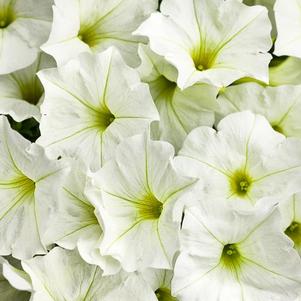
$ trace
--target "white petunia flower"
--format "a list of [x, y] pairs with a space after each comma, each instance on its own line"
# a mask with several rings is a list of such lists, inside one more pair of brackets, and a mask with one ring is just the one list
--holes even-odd
[[157, 9], [158, 4], [158, 0], [59, 0], [55, 0], [54, 13], [54, 19], [50, 36], [48, 42], [41, 47], [45, 52], [51, 54], [56, 60], [59, 65], [64, 64], [69, 60], [77, 57], [81, 52], [97, 53], [107, 49], [111, 46], [118, 48], [126, 62], [132, 66], [137, 66], [139, 63], [137, 52], [138, 43], [144, 40], [131, 34], [149, 15]]
[[158, 120], [158, 113], [152, 99], [147, 85], [140, 82], [138, 72], [126, 65], [117, 51], [111, 48], [100, 54], [82, 54], [78, 60], [72, 60], [66, 65], [58, 68], [41, 71], [39, 75], [45, 90], [45, 98], [41, 107], [42, 115], [40, 127], [41, 133], [38, 143], [46, 147], [52, 155], [59, 156], [63, 150], [69, 155], [81, 158], [90, 166], [92, 170], [96, 170], [113, 155], [116, 145], [124, 138], [143, 132], [153, 120]]
[[173, 210], [176, 202], [193, 184], [194, 180], [180, 176], [174, 169], [173, 164], [174, 149], [168, 142], [152, 141], [147, 134], [132, 137], [120, 143], [116, 150], [115, 159], [105, 164], [103, 168], [93, 176], [94, 186], [87, 190], [89, 198], [94, 200], [94, 206], [98, 204], [99, 212], [103, 220], [103, 226], [104, 236], [101, 245], [101, 254], [110, 255], [117, 259], [125, 270], [129, 272], [150, 267], [171, 269], [173, 257], [178, 248], [178, 241], [177, 237], [180, 218], [176, 219], [173, 215]]
[[167, 141], [173, 144], [177, 151], [181, 146], [188, 133], [193, 129], [202, 125], [212, 126], [214, 121], [214, 114], [213, 112], [216, 107], [216, 97], [218, 89], [212, 86], [201, 84], [195, 85], [182, 91], [176, 85], [177, 72], [175, 68], [164, 60], [164, 58], [159, 56], [153, 52], [146, 46], [140, 44], [139, 52], [142, 62], [138, 70], [143, 81], [149, 84], [150, 90], [160, 115], [160, 122], [153, 123], [153, 135], [159, 139]]
[[34, 63], [25, 69], [19, 70], [7, 75], [0, 75], [0, 114], [8, 114], [15, 120], [19, 122], [29, 118], [33, 117], [38, 121], [41, 119], [39, 107], [42, 101], [44, 90], [36, 74], [39, 70], [56, 66], [50, 56], [40, 53]]
[[286, 235], [294, 242], [294, 246], [295, 248], [298, 252], [301, 257], [301, 193], [298, 193], [289, 198], [288, 201], [282, 203], [280, 207], [282, 215], [282, 219], [283, 231], [284, 229]]
[[12, 265], [4, 258], [0, 257], [0, 294], [1, 300], [6, 301], [29, 301], [30, 297], [31, 285], [29, 277], [22, 269], [17, 268]]
[[288, 0], [276, 0], [275, 7], [274, 6], [277, 28], [278, 34], [277, 39], [275, 43], [275, 49], [274, 53], [278, 56], [284, 55], [293, 56], [301, 58], [301, 10], [300, 8], [301, 4], [301, 0], [290, 0], [288, 5]]
[[113, 276], [102, 277], [102, 271], [99, 267], [88, 264], [82, 260], [77, 251], [69, 251], [59, 248], [55, 248], [43, 257], [36, 257], [30, 260], [22, 262], [24, 269], [31, 277], [34, 291], [32, 294], [32, 301], [72, 301], [81, 301], [85, 300], [94, 301], [114, 301], [118, 300], [123, 301], [157, 301], [150, 287], [147, 286], [144, 280], [139, 274], [135, 273], [130, 274], [123, 272]]
[[3, 115], [0, 119], [0, 151], [1, 155], [0, 164], [0, 254], [5, 255], [12, 254], [15, 258], [25, 259], [30, 258], [36, 254], [42, 254], [46, 253], [45, 247], [41, 241], [41, 238], [47, 226], [47, 217], [53, 205], [52, 201], [56, 198], [56, 192], [60, 184], [61, 178], [64, 174], [65, 166], [57, 162], [49, 160], [40, 146], [32, 144], [16, 132], [10, 129], [9, 123]]
[[[287, 138], [274, 130], [263, 116], [254, 114], [250, 112], [242, 112], [229, 115], [220, 122], [217, 127], [217, 133], [213, 128], [200, 127], [192, 131], [185, 140], [184, 145], [175, 161], [178, 167], [188, 176], [200, 178], [198, 187], [203, 193], [227, 199], [229, 204], [237, 208], [251, 209], [260, 199], [268, 197], [270, 202], [277, 202], [276, 198], [288, 197], [299, 190], [301, 171], [301, 140], [294, 138]], [[268, 199], [264, 199], [257, 204], [265, 203]]]
[[274, 300], [281, 301], [293, 301], [297, 298], [301, 285], [301, 260], [297, 253], [292, 247], [292, 243], [281, 230], [279, 221], [280, 215], [277, 210], [265, 209], [248, 214], [235, 212], [223, 201], [211, 199], [201, 203], [196, 207], [191, 207], [186, 210], [182, 229], [180, 235], [181, 251], [175, 266], [174, 277], [172, 281], [172, 291], [180, 300], [201, 301], [249, 301], [253, 300], [260, 301]]
[[179, 74], [177, 82], [181, 89], [191, 86], [198, 82], [207, 83], [217, 86], [226, 86], [238, 79], [246, 76], [258, 79], [264, 82], [268, 82], [268, 64], [271, 58], [267, 52], [272, 46], [270, 35], [271, 27], [266, 8], [261, 6], [250, 7], [235, 0], [189, 0], [185, 1], [179, 0], [164, 0], [161, 5], [161, 13], [154, 13], [133, 33], [147, 36], [150, 41], [150, 48], [163, 57], [177, 68]]
[[294, 86], [264, 87], [255, 83], [248, 83], [229, 87], [221, 92], [218, 98], [219, 106], [218, 112], [220, 117], [224, 117], [233, 112], [249, 110], [257, 114], [264, 115], [270, 123], [273, 129], [289, 137], [296, 137], [301, 138], [301, 126], [300, 122], [301, 108], [301, 86]]
[[9, 0], [1, 0], [0, 23], [0, 43], [1, 47], [0, 60], [0, 74], [7, 74], [26, 67], [32, 64], [37, 58], [41, 44], [45, 42], [49, 35], [52, 18], [51, 6], [53, 1], [51, 0], [17, 0], [13, 1]]
[[71, 170], [62, 183], [62, 189], [59, 193], [56, 203], [56, 208], [49, 220], [51, 227], [48, 228], [44, 236], [45, 245], [51, 245], [54, 243], [66, 249], [73, 249], [77, 247], [82, 258], [88, 263], [98, 265], [108, 274], [114, 274], [120, 270], [120, 264], [115, 260], [108, 256], [101, 256], [99, 247], [102, 237], [102, 229], [100, 215], [93, 205], [89, 201], [84, 193], [86, 184], [87, 170], [83, 163], [74, 160], [70, 160]]

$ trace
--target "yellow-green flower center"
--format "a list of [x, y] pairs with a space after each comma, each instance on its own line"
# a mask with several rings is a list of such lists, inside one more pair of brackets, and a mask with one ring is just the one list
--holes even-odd
[[160, 288], [158, 289], [157, 289], [155, 293], [158, 300], [159, 301], [177, 301], [177, 299], [171, 295], [171, 293], [169, 289], [167, 288]]
[[1, 7], [0, 10], [0, 29], [3, 29], [7, 27], [12, 23], [15, 21], [16, 17], [14, 12], [10, 6], [6, 6], [8, 7]]
[[99, 112], [97, 124], [99, 128], [103, 131], [112, 123], [115, 119], [114, 115], [110, 112]]
[[239, 267], [241, 263], [241, 259], [240, 254], [238, 250], [237, 245], [233, 244], [229, 244], [225, 245], [222, 252], [221, 263], [228, 269], [233, 270], [239, 268]]
[[283, 130], [281, 126], [277, 124], [273, 125], [272, 124], [272, 128], [276, 131], [282, 134], [283, 134]]
[[136, 207], [138, 212], [138, 218], [142, 220], [149, 220], [158, 219], [160, 216], [163, 209], [163, 203], [158, 200], [153, 194], [149, 194], [142, 198], [143, 199], [137, 201], [136, 203]]
[[43, 94], [43, 88], [38, 78], [35, 76], [31, 81], [24, 83], [23, 83], [19, 81], [19, 85], [20, 91], [22, 95], [22, 99], [31, 104], [36, 105], [39, 101]]
[[230, 181], [230, 185], [232, 193], [239, 196], [246, 196], [249, 191], [252, 184], [252, 179], [248, 174], [246, 171], [242, 171], [240, 170], [236, 172], [235, 172], [231, 178]]
[[203, 40], [204, 41], [201, 41], [199, 46], [194, 49], [191, 54], [193, 60], [195, 65], [195, 68], [200, 71], [204, 71], [209, 69], [213, 67], [216, 62], [217, 57], [220, 49], [207, 41]]
[[300, 247], [301, 245], [301, 224], [295, 221], [293, 221], [289, 227], [285, 230], [285, 234], [292, 239], [295, 245], [295, 246]]
[[99, 31], [99, 22], [95, 22], [95, 23], [91, 25], [92, 24], [87, 25], [81, 24], [79, 33], [78, 34], [78, 38], [85, 43], [90, 47], [93, 48], [93, 47], [98, 45], [102, 37], [101, 33]]

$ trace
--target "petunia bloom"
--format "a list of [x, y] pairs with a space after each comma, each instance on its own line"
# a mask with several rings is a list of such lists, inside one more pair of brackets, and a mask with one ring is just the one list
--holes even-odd
[[271, 26], [266, 8], [262, 6], [256, 6], [250, 7], [235, 0], [226, 1], [222, 0], [163, 0], [160, 9], [161, 13], [154, 13], [133, 33], [148, 36], [151, 49], [158, 54], [164, 56], [166, 60], [176, 67], [178, 71], [177, 84], [182, 90], [199, 82], [212, 84], [219, 87], [227, 86], [236, 80], [243, 77], [251, 77], [268, 83], [268, 66], [271, 56], [268, 52], [272, 45], [270, 36]]
[[221, 120], [217, 127], [217, 131], [208, 127], [198, 127], [190, 133], [184, 143], [183, 147], [176, 158], [176, 165], [185, 175], [199, 178], [199, 184], [197, 188], [200, 192], [212, 197], [217, 196], [227, 199], [229, 205], [239, 209], [249, 210], [268, 202], [276, 203], [282, 198], [284, 199], [299, 191], [301, 171], [301, 140], [294, 138], [287, 138], [283, 135], [275, 131], [263, 116], [254, 114], [248, 111], [231, 114]]
[[137, 71], [129, 67], [125, 64], [117, 50], [111, 48], [100, 54], [82, 54], [77, 60], [72, 60], [64, 66], [41, 71], [38, 75], [41, 80], [45, 90], [45, 98], [41, 108], [42, 116], [40, 125], [41, 135], [37, 142], [45, 147], [51, 156], [58, 156], [64, 154], [81, 158], [92, 170], [96, 170], [112, 157], [116, 145], [124, 138], [143, 132], [153, 120], [158, 120], [158, 113], [146, 84], [141, 83]]
[[100, 247], [102, 255], [110, 255], [120, 262], [123, 269], [129, 272], [140, 270], [150, 267], [154, 268], [171, 269], [174, 255], [178, 248], [178, 241], [177, 237], [180, 221], [174, 214], [174, 206], [182, 195], [190, 189], [195, 180], [180, 176], [173, 167], [174, 148], [168, 143], [160, 141], [152, 141], [146, 134], [132, 137], [123, 141], [118, 145], [114, 159], [104, 165], [102, 169], [93, 175], [91, 186], [87, 191], [88, 196], [99, 210], [103, 223], [104, 236]]
[[15, 131], [11, 129], [7, 120], [4, 116], [0, 116], [0, 151], [1, 155], [0, 166], [0, 255], [7, 255], [11, 254], [15, 257], [21, 259], [27, 259], [37, 254], [45, 254], [47, 251], [41, 239], [47, 225], [47, 217], [49, 213], [53, 208], [53, 201], [57, 196], [56, 192], [64, 173], [66, 166], [57, 161], [50, 160], [46, 155], [42, 147], [36, 144], [32, 144]]
[[139, 60], [137, 52], [138, 43], [145, 41], [141, 37], [133, 36], [132, 33], [149, 15], [157, 9], [158, 4], [158, 0], [83, 0], [55, 0], [54, 13], [54, 19], [49, 39], [42, 47], [43, 50], [53, 56], [59, 65], [65, 64], [69, 60], [75, 58], [81, 53], [85, 52], [92, 53], [98, 53], [112, 46], [118, 48], [126, 62], [133, 67], [139, 65]]
[[182, 229], [180, 235], [181, 251], [175, 265], [174, 276], [172, 283], [172, 292], [181, 300], [199, 301], [203, 300], [210, 301], [244, 301], [255, 300], [259, 301], [274, 300], [294, 301], [300, 292], [301, 276], [301, 259], [293, 248], [291, 240], [282, 232], [279, 221], [280, 215], [277, 210], [268, 208], [247, 214], [235, 212], [222, 200], [211, 199], [202, 202], [196, 207], [191, 207], [186, 210]]

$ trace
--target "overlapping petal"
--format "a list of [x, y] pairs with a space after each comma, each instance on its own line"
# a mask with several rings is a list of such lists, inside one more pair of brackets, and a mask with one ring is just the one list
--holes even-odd
[[288, 137], [296, 137], [301, 138], [301, 127], [300, 123], [301, 105], [300, 97], [301, 95], [301, 86], [285, 85], [277, 87], [264, 87], [255, 83], [248, 83], [230, 87], [229, 87], [222, 91], [218, 98], [219, 106], [219, 114], [224, 117], [233, 112], [249, 110], [255, 113], [265, 116], [275, 130], [283, 134]]
[[175, 146], [176, 151], [178, 151], [187, 135], [193, 129], [202, 125], [212, 126], [214, 121], [214, 110], [217, 108], [216, 97], [218, 90], [216, 87], [204, 84], [200, 84], [183, 90], [177, 87], [176, 83], [177, 73], [176, 69], [162, 58], [153, 52], [148, 47], [140, 45], [139, 51], [142, 62], [138, 70], [143, 81], [149, 84], [150, 90], [160, 115], [160, 122], [154, 123], [152, 129], [153, 135], [161, 140], [167, 141], [171, 143]]
[[104, 277], [102, 275], [102, 271], [99, 267], [87, 264], [79, 255], [77, 251], [68, 251], [60, 248], [56, 248], [43, 257], [37, 257], [27, 261], [23, 261], [22, 264], [25, 270], [30, 275], [34, 291], [31, 301], [62, 301], [67, 300], [80, 301], [84, 300], [99, 301], [126, 301], [130, 300], [137, 301], [147, 300], [152, 301], [157, 301], [150, 287], [148, 287], [142, 277], [138, 274], [134, 273], [128, 274], [123, 272], [117, 275]]

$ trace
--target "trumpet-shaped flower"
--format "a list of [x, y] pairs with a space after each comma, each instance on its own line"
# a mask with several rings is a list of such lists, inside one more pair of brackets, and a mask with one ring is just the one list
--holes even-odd
[[174, 276], [172, 283], [172, 292], [181, 300], [199, 301], [203, 300], [210, 301], [252, 301], [281, 300], [294, 301], [300, 292], [301, 276], [301, 259], [293, 248], [292, 243], [283, 233], [279, 222], [280, 215], [277, 210], [265, 209], [247, 213], [239, 213], [232, 210], [224, 201], [211, 199], [201, 203], [196, 207], [191, 207], [186, 210], [180, 237], [181, 251], [175, 265]]
[[289, 3], [285, 0], [276, 0], [275, 6], [274, 8], [278, 35], [275, 44], [275, 49], [274, 53], [278, 56], [285, 55], [289, 56], [293, 56], [301, 58], [301, 8], [300, 10], [301, 0], [290, 0]]
[[7, 74], [26, 67], [32, 64], [37, 58], [41, 44], [45, 42], [49, 35], [52, 18], [52, 14], [51, 10], [52, 0], [41, 0], [37, 1], [33, 0], [19, 0], [15, 1], [7, 0], [1, 0], [0, 23], [1, 52], [0, 57], [0, 74]]
[[185, 1], [179, 0], [163, 0], [160, 7], [161, 13], [154, 13], [133, 33], [147, 36], [150, 41], [150, 46], [153, 51], [162, 56], [177, 68], [178, 72], [177, 83], [181, 89], [191, 86], [198, 82], [207, 83], [217, 86], [226, 86], [238, 79], [246, 76], [258, 79], [264, 82], [268, 82], [268, 64], [271, 58], [267, 52], [272, 46], [270, 35], [271, 27], [266, 8], [261, 6], [250, 7], [235, 0], [189, 0]]
[[255, 113], [265, 116], [270, 123], [273, 129], [289, 137], [296, 137], [301, 138], [301, 126], [300, 122], [301, 106], [301, 86], [291, 86], [293, 85], [274, 87], [264, 87], [255, 83], [247, 83], [229, 87], [221, 92], [218, 99], [219, 107], [219, 114], [223, 117], [233, 112], [249, 110]]
[[19, 122], [29, 118], [34, 117], [38, 122], [40, 119], [40, 113], [39, 106], [42, 100], [44, 91], [42, 86], [36, 74], [39, 70], [54, 66], [53, 60], [50, 56], [40, 53], [38, 57], [34, 63], [25, 69], [19, 70], [7, 75], [0, 75], [0, 113], [10, 115], [15, 120]]
[[27, 274], [23, 271], [18, 269], [13, 266], [4, 258], [0, 257], [0, 295], [2, 300], [17, 301], [29, 301], [31, 288], [30, 282], [27, 278]]
[[40, 127], [41, 133], [38, 143], [46, 147], [52, 155], [59, 156], [62, 151], [71, 156], [76, 156], [83, 159], [93, 170], [97, 170], [103, 163], [111, 157], [117, 144], [126, 137], [141, 133], [148, 127], [151, 121], [158, 119], [158, 113], [152, 100], [147, 84], [141, 83], [137, 72], [126, 65], [117, 51], [111, 48], [100, 54], [82, 54], [78, 60], [72, 60], [67, 65], [57, 68], [40, 71], [39, 75], [45, 90], [45, 98], [41, 107], [42, 115]]
[[43, 257], [37, 257], [27, 261], [22, 262], [25, 271], [30, 275], [34, 291], [32, 294], [32, 301], [63, 301], [67, 300], [78, 301], [86, 300], [97, 301], [114, 301], [118, 300], [123, 301], [147, 301], [157, 301], [150, 287], [148, 287], [140, 274], [134, 273], [130, 274], [123, 272], [113, 276], [102, 277], [102, 269], [96, 266], [87, 264], [79, 255], [76, 250], [72, 251], [65, 250], [57, 247]]
[[46, 251], [45, 247], [41, 241], [41, 238], [47, 226], [47, 217], [53, 206], [53, 201], [56, 197], [56, 192], [64, 172], [65, 167], [57, 161], [52, 161], [47, 158], [42, 148], [38, 145], [32, 144], [10, 128], [9, 123], [3, 115], [0, 119], [0, 151], [1, 155], [0, 166], [0, 255], [7, 255], [12, 254], [15, 258], [25, 259], [30, 258], [36, 254], [44, 254]]
[[158, 4], [158, 0], [112, 0], [108, 1], [104, 0], [55, 0], [54, 13], [54, 19], [49, 39], [42, 47], [45, 52], [51, 54], [56, 60], [59, 65], [64, 64], [69, 60], [77, 57], [81, 52], [97, 53], [107, 49], [111, 46], [118, 48], [126, 62], [132, 66], [137, 66], [139, 62], [137, 51], [138, 43], [144, 40], [131, 34], [149, 15], [157, 9]]
[[282, 203], [280, 207], [282, 215], [282, 221], [283, 229], [286, 235], [294, 242], [294, 246], [295, 248], [298, 252], [301, 257], [301, 193], [296, 193], [298, 194], [295, 194], [285, 202]]
[[55, 210], [49, 219], [52, 226], [48, 228], [44, 236], [44, 240], [46, 245], [56, 244], [66, 249], [73, 249], [77, 247], [82, 258], [88, 263], [98, 265], [104, 270], [106, 274], [113, 274], [119, 271], [120, 267], [119, 262], [108, 256], [101, 256], [99, 247], [102, 237], [102, 227], [99, 213], [89, 201], [84, 192], [86, 184], [87, 170], [83, 163], [74, 160], [70, 160], [71, 169], [69, 174], [65, 178], [62, 184], [62, 188], [57, 199]]
[[[283, 135], [275, 131], [264, 117], [247, 111], [243, 112], [230, 114], [218, 124], [217, 131], [207, 127], [200, 127], [192, 131], [188, 136], [176, 160], [177, 165], [187, 176], [200, 178], [198, 187], [203, 193], [227, 199], [229, 204], [237, 208], [252, 209], [255, 204], [260, 205], [268, 201], [276, 202], [276, 198], [288, 197], [299, 190], [301, 170], [301, 140], [294, 138], [287, 138]], [[263, 202], [258, 202], [261, 198]]]
[[164, 60], [164, 58], [151, 51], [148, 47], [140, 45], [139, 52], [142, 62], [138, 70], [143, 81], [149, 84], [151, 93], [160, 115], [160, 122], [153, 123], [153, 135], [158, 138], [169, 142], [173, 144], [177, 151], [181, 146], [188, 133], [193, 129], [202, 125], [212, 126], [214, 121], [214, 110], [216, 107], [216, 102], [217, 88], [203, 84], [199, 84], [184, 90], [179, 89], [176, 84], [177, 72], [175, 68]]
[[174, 255], [178, 248], [178, 241], [177, 236], [180, 222], [173, 215], [173, 210], [176, 203], [179, 199], [193, 184], [194, 180], [180, 176], [174, 169], [173, 164], [174, 149], [168, 142], [152, 141], [147, 134], [132, 137], [120, 143], [116, 150], [115, 158], [104, 165], [102, 169], [93, 175], [94, 186], [87, 190], [89, 198], [94, 200], [94, 205], [98, 206], [103, 222], [104, 237], [101, 243], [101, 254], [110, 255], [119, 261], [124, 269], [129, 272], [150, 267], [171, 269]]

